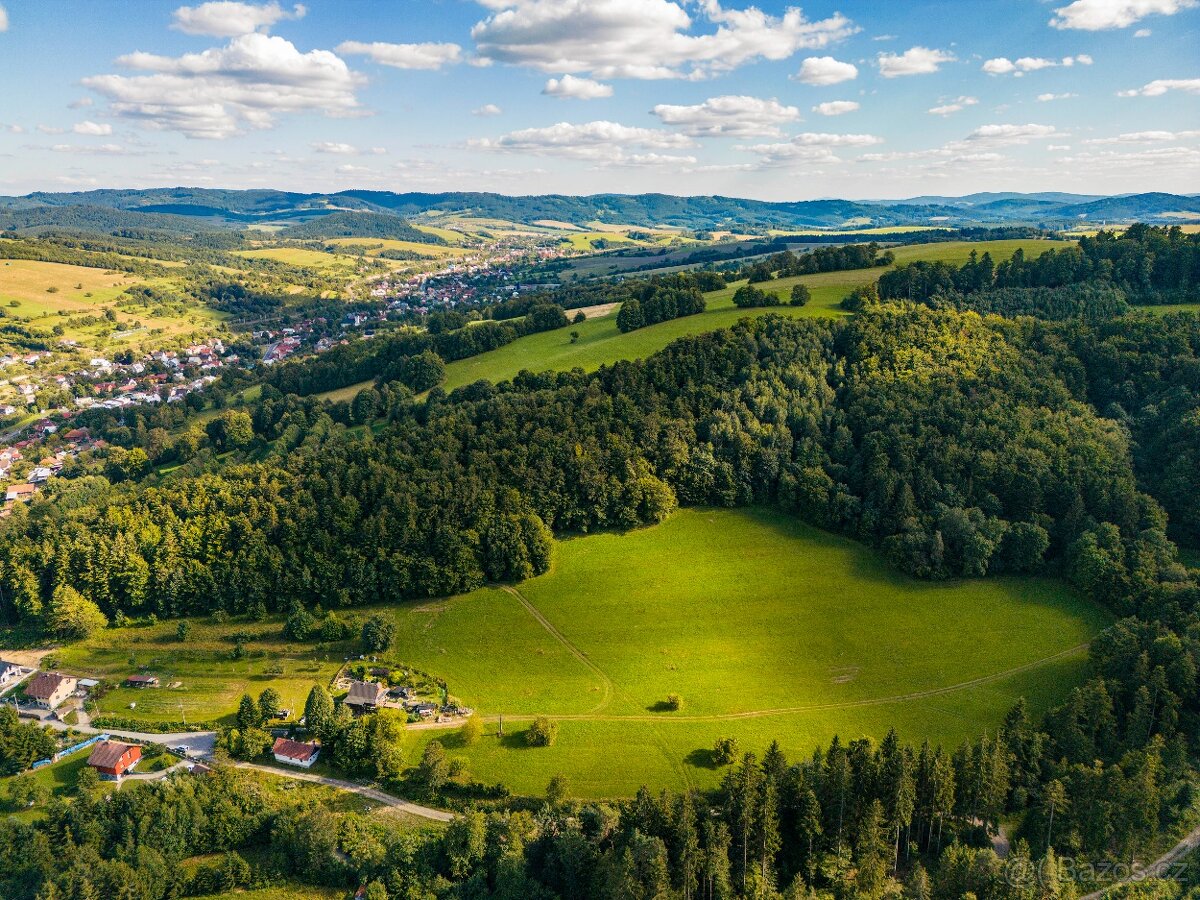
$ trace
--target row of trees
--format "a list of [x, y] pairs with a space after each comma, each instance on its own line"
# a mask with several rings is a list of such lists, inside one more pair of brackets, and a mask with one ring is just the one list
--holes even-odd
[[655, 277], [640, 283], [627, 285], [629, 294], [618, 312], [616, 323], [619, 330], [624, 332], [705, 311], [706, 303], [697, 278], [687, 272], [676, 275]]
[[778, 252], [745, 267], [739, 271], [727, 273], [726, 277], [729, 282], [745, 278], [752, 284], [782, 278], [826, 272], [861, 269], [890, 265], [896, 258], [891, 250], [881, 252], [878, 244], [872, 242], [867, 244], [848, 244], [832, 247], [822, 247], [799, 254], [786, 250]]
[[1102, 231], [1095, 237], [1081, 238], [1077, 245], [1053, 250], [1028, 259], [1021, 248], [1008, 260], [997, 264], [986, 251], [981, 257], [972, 252], [970, 260], [958, 267], [950, 263], [918, 261], [883, 274], [879, 281], [879, 294], [884, 300], [903, 299], [926, 301], [938, 295], [967, 295], [999, 289], [1056, 288], [1087, 283], [1118, 288], [1135, 303], [1186, 302], [1200, 283], [1200, 234], [1185, 234], [1179, 226], [1159, 227], [1136, 224], [1119, 234]]

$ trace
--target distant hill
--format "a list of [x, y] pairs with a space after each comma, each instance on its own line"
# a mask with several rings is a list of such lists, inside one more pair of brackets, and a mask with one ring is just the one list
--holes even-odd
[[[1167, 222], [1200, 221], [1200, 198], [1177, 194], [1151, 193], [1106, 197], [1058, 192], [1021, 194], [1012, 192], [978, 193], [961, 197], [925, 196], [900, 201], [827, 199], [789, 202], [775, 202], [718, 196], [630, 195], [619, 194], [510, 196], [475, 192], [415, 193], [351, 190], [330, 194], [311, 194], [266, 190], [229, 190], [179, 187], [147, 190], [102, 190], [74, 193], [36, 193], [20, 197], [0, 197], [0, 215], [75, 207], [106, 208], [147, 216], [187, 217], [202, 227], [229, 227], [267, 223], [297, 226], [324, 219], [321, 233], [301, 232], [291, 236], [334, 237], [325, 230], [354, 223], [356, 229], [371, 228], [370, 219], [344, 218], [349, 214], [378, 214], [390, 220], [452, 215], [500, 219], [529, 224], [546, 219], [581, 225], [596, 221], [635, 226], [673, 226], [689, 229], [716, 230], [733, 226], [767, 228], [874, 226], [1026, 224], [1059, 227], [1086, 222]], [[356, 233], [348, 236], [378, 237], [383, 235]], [[51, 218], [56, 214], [44, 211], [35, 215]]]
[[405, 220], [397, 216], [367, 212], [337, 212], [310, 219], [302, 223], [282, 229], [277, 236], [283, 238], [301, 239], [342, 237], [387, 239], [444, 245], [444, 239], [415, 228]]

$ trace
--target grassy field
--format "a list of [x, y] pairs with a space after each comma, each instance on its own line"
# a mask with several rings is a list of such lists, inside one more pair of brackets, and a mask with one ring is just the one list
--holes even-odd
[[[144, 671], [160, 677], [160, 688], [115, 688], [88, 709], [93, 715], [106, 713], [130, 717], [149, 722], [206, 721], [230, 722], [243, 692], [256, 695], [269, 685], [281, 693], [285, 707], [301, 706], [314, 683], [328, 683], [342, 663], [344, 653], [334, 649], [318, 650], [313, 644], [292, 644], [282, 640], [280, 623], [228, 623], [220, 626], [205, 620], [192, 620], [192, 633], [185, 644], [176, 639], [177, 622], [164, 622], [148, 626], [105, 629], [87, 640], [55, 652], [57, 668], [68, 673], [122, 682], [129, 675]], [[249, 638], [244, 658], [233, 659], [234, 635], [244, 631]], [[274, 666], [281, 666], [282, 674], [269, 673]]]
[[[253, 259], [269, 259], [295, 266], [319, 270], [339, 269], [352, 269], [358, 265], [358, 257], [334, 254], [294, 247], [269, 247], [251, 250], [235, 251], [237, 255]], [[357, 243], [367, 243], [366, 239], [357, 239]]]
[[1167, 304], [1138, 306], [1137, 309], [1155, 315], [1165, 315], [1170, 313], [1185, 312], [1189, 312], [1196, 313], [1200, 312], [1200, 303], [1188, 303], [1184, 304]]
[[[96, 312], [97, 308], [113, 300], [132, 284], [138, 283], [137, 277], [129, 273], [119, 272], [107, 272], [103, 269], [29, 260], [1, 260], [0, 265], [0, 305], [6, 313], [27, 317], [66, 310], [70, 312]], [[11, 300], [19, 301], [20, 307], [9, 307]]]
[[242, 890], [202, 896], [198, 896], [193, 900], [342, 900], [352, 894], [349, 890], [311, 886], [297, 883], [290, 883], [285, 885], [266, 888]]
[[[746, 748], [761, 750], [775, 737], [792, 753], [805, 753], [834, 735], [879, 737], [893, 724], [907, 740], [959, 741], [995, 724], [1020, 695], [1039, 711], [1061, 698], [1083, 670], [1083, 646], [1109, 619], [1054, 580], [1001, 579], [933, 584], [900, 576], [862, 546], [764, 510], [684, 510], [656, 528], [578, 538], [559, 544], [553, 571], [510, 590], [498, 588], [394, 611], [399, 631], [394, 658], [447, 679], [451, 692], [492, 719], [488, 738], [473, 747], [455, 748], [455, 734], [419, 732], [419, 741], [442, 738], [484, 782], [501, 780], [521, 792], [540, 792], [551, 775], [565, 771], [579, 796], [629, 794], [643, 782], [659, 786], [710, 785], [718, 778], [707, 752], [717, 737], [735, 734]], [[525, 749], [519, 735], [529, 717], [540, 712], [561, 719], [560, 741], [548, 750]], [[684, 697], [684, 710], [669, 713], [660, 707], [669, 692]], [[504, 739], [494, 737], [499, 714], [506, 722]], [[623, 747], [620, 766], [613, 765], [613, 746]]]
[[[770, 312], [795, 317], [834, 317], [844, 315], [838, 304], [854, 288], [877, 279], [885, 269], [879, 268], [802, 276], [770, 282], [759, 286], [786, 299], [795, 283], [802, 282], [810, 288], [812, 299], [804, 308], [786, 306], [749, 310], [735, 308], [731, 297], [742, 281], [706, 295], [707, 311], [623, 334], [616, 329], [616, 314], [548, 332], [531, 335], [486, 354], [450, 363], [447, 367], [446, 391], [483, 379], [497, 382], [510, 379], [523, 369], [564, 371], [577, 367], [590, 371], [621, 359], [645, 358], [681, 336], [707, 332], [730, 326], [741, 318]], [[990, 252], [997, 261], [1009, 258], [1021, 246], [1030, 257], [1057, 245], [1055, 241], [1023, 240], [983, 242], [948, 242], [896, 247], [897, 265], [920, 259], [964, 262], [971, 251]], [[367, 383], [348, 389], [351, 397]], [[578, 339], [572, 344], [571, 332], [578, 332]]]

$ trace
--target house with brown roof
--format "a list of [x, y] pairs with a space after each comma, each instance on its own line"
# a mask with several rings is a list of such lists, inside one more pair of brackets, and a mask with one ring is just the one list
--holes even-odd
[[102, 778], [118, 780], [134, 769], [141, 757], [141, 746], [108, 740], [97, 743], [86, 763], [98, 772]]
[[160, 682], [156, 676], [148, 675], [137, 674], [129, 676], [125, 680], [125, 685], [131, 687], [139, 688], [154, 687], [158, 687]]
[[374, 710], [383, 702], [386, 690], [382, 684], [375, 682], [365, 682], [355, 681], [351, 683], [349, 692], [344, 703], [359, 712]]
[[5, 501], [30, 501], [37, 490], [36, 485], [28, 483], [10, 485], [6, 490], [5, 497]]
[[75, 692], [78, 683], [76, 678], [52, 672], [38, 672], [25, 687], [25, 695], [38, 707], [51, 710], [55, 709]]
[[281, 737], [275, 740], [272, 749], [272, 754], [277, 762], [306, 768], [310, 768], [317, 760], [320, 750], [320, 746], [314, 743], [301, 742]]

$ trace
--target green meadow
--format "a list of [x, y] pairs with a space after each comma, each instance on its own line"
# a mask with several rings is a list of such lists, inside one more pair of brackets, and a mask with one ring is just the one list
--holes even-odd
[[[846, 314], [838, 304], [852, 290], [877, 279], [885, 269], [881, 268], [833, 272], [782, 279], [759, 285], [765, 290], [779, 295], [786, 303], [793, 285], [799, 282], [808, 285], [812, 300], [804, 307], [783, 306], [758, 309], [741, 309], [734, 306], [731, 298], [743, 281], [706, 295], [707, 309], [702, 313], [662, 323], [622, 334], [616, 327], [616, 313], [557, 330], [530, 335], [491, 352], [448, 364], [444, 388], [449, 391], [481, 379], [496, 382], [510, 379], [523, 369], [534, 371], [565, 371], [577, 367], [590, 371], [619, 360], [645, 358], [680, 337], [712, 331], [732, 325], [741, 318], [771, 313], [796, 317], [838, 317]], [[946, 242], [895, 247], [897, 265], [919, 260], [965, 262], [971, 251], [990, 252], [997, 261], [1008, 259], [1019, 247], [1032, 257], [1059, 244], [1044, 240], [1008, 240], [985, 242]], [[369, 385], [356, 385], [354, 392]]]
[[[435, 603], [399, 606], [393, 612], [399, 629], [393, 658], [447, 679], [451, 693], [488, 718], [487, 737], [472, 747], [458, 747], [456, 733], [416, 731], [418, 743], [440, 738], [484, 782], [503, 781], [518, 792], [541, 792], [551, 774], [567, 773], [578, 796], [627, 795], [643, 783], [659, 786], [710, 785], [719, 777], [707, 753], [718, 736], [735, 735], [746, 749], [762, 750], [774, 738], [793, 754], [807, 753], [834, 735], [882, 737], [892, 725], [909, 741], [929, 739], [951, 745], [996, 724], [1020, 696], [1039, 711], [1060, 700], [1082, 674], [1086, 644], [1108, 621], [1107, 615], [1052, 579], [1000, 579], [930, 583], [901, 576], [863, 546], [766, 510], [683, 510], [654, 528], [573, 538], [558, 544], [553, 571], [511, 588], [490, 588]], [[521, 733], [536, 713], [560, 720], [559, 740], [552, 748], [525, 748]], [[681, 711], [667, 711], [664, 701], [672, 692], [684, 698]], [[620, 766], [614, 763], [613, 747], [621, 747]]]

